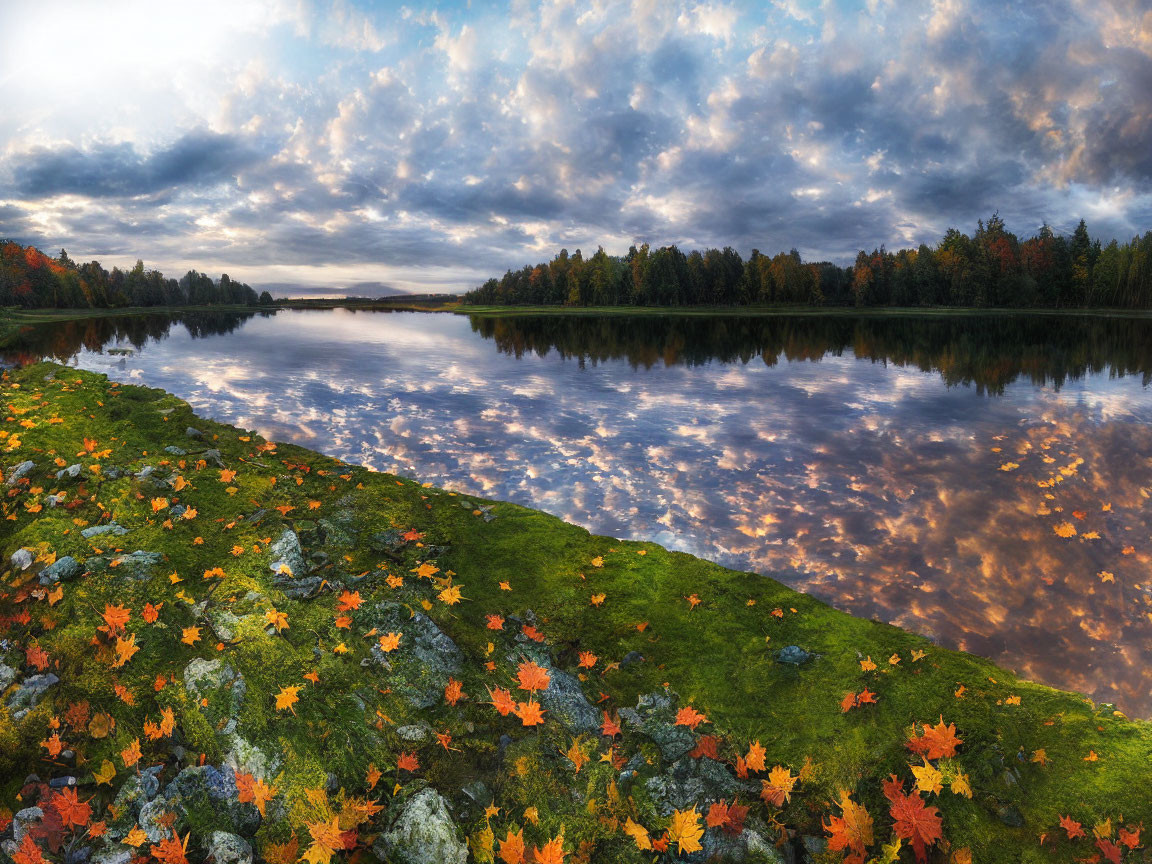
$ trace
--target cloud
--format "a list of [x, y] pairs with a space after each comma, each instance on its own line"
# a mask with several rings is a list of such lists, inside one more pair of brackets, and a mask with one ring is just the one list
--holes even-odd
[[68, 144], [55, 148], [42, 147], [14, 154], [6, 160], [15, 190], [22, 197], [36, 199], [68, 194], [91, 198], [130, 198], [181, 189], [194, 189], [224, 183], [233, 183], [241, 170], [259, 161], [264, 155], [254, 142], [201, 130], [192, 130], [167, 146], [143, 155], [131, 143], [97, 144], [83, 150]]
[[[631, 243], [734, 246], [742, 252], [798, 248], [805, 256], [848, 263], [860, 248], [936, 242], [949, 224], [968, 230], [994, 209], [1025, 236], [1044, 222], [1069, 232], [1082, 215], [1104, 240], [1146, 229], [1152, 220], [1152, 20], [1135, 0], [1058, 0], [1049, 4], [979, 0], [915, 0], [911, 3], [740, 4], [609, 0], [589, 7], [556, 0], [425, 12], [371, 8], [343, 0], [290, 4], [262, 0], [258, 12], [220, 20], [220, 45], [209, 66], [181, 57], [196, 76], [153, 74], [134, 88], [118, 78], [94, 102], [42, 84], [51, 99], [0, 118], [0, 200], [6, 229], [25, 242], [142, 257], [160, 267], [252, 268], [251, 283], [395, 284], [394, 267], [448, 266], [463, 274], [455, 290], [549, 255], [562, 246], [624, 252]], [[35, 65], [9, 71], [0, 56], [0, 77], [18, 75], [22, 93], [36, 94]], [[26, 22], [17, 15], [7, 37], [15, 45]]]

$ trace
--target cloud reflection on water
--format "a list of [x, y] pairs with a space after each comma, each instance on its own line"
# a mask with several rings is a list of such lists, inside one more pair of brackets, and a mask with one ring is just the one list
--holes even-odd
[[[688, 326], [648, 324], [652, 338], [620, 347], [624, 325], [590, 334], [555, 333], [556, 322], [476, 324], [457, 316], [336, 312], [291, 312], [252, 320], [236, 333], [192, 338], [182, 326], [128, 359], [82, 350], [79, 365], [177, 392], [202, 413], [352, 461], [468, 492], [535, 506], [601, 533], [648, 539], [740, 568], [765, 572], [856, 614], [887, 620], [997, 661], [1029, 677], [1084, 692], [1143, 716], [1152, 715], [1152, 575], [1148, 571], [1148, 497], [1152, 484], [1152, 399], [1144, 387], [1151, 364], [1137, 349], [1152, 331], [1078, 332], [1030, 352], [1028, 337], [1004, 357], [951, 331], [942, 337], [921, 326], [833, 324], [834, 338], [819, 324], [794, 323], [780, 332], [721, 334], [737, 355], [726, 356]], [[1062, 539], [1053, 528], [1067, 521], [1078, 532]]]

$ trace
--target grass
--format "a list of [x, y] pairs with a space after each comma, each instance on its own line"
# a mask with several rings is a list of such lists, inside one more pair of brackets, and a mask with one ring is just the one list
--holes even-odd
[[[943, 838], [927, 852], [930, 861], [1027, 862], [1085, 859], [1097, 852], [1092, 835], [1152, 821], [1152, 727], [1074, 694], [1026, 682], [980, 658], [939, 648], [905, 630], [849, 616], [762, 575], [737, 572], [660, 546], [598, 536], [535, 510], [465, 496], [361, 468], [195, 416], [186, 403], [161, 391], [112, 383], [101, 375], [44, 363], [4, 373], [0, 466], [33, 460], [37, 468], [10, 489], [0, 511], [0, 554], [30, 548], [39, 561], [28, 570], [8, 569], [0, 593], [0, 634], [12, 646], [0, 660], [31, 673], [26, 649], [38, 644], [60, 682], [26, 718], [16, 723], [0, 704], [0, 806], [15, 810], [25, 775], [77, 774], [83, 799], [122, 836], [133, 820], [106, 809], [135, 769], [124, 765], [120, 752], [139, 738], [146, 765], [163, 765], [166, 780], [179, 771], [176, 744], [188, 751], [183, 764], [221, 761], [230, 743], [220, 727], [234, 714], [238, 733], [282, 764], [264, 778], [278, 790], [254, 839], [266, 858], [295, 837], [303, 852], [319, 819], [340, 818], [367, 843], [406, 797], [428, 783], [447, 796], [480, 861], [493, 835], [522, 829], [530, 847], [562, 835], [571, 860], [650, 861], [620, 829], [631, 818], [658, 841], [670, 817], [646, 780], [668, 769], [652, 740], [628, 727], [613, 741], [591, 733], [575, 738], [590, 761], [578, 771], [566, 755], [575, 737], [552, 716], [531, 728], [489, 705], [489, 688], [516, 691], [516, 660], [536, 648], [516, 622], [535, 621], [556, 668], [578, 677], [589, 700], [611, 716], [646, 693], [667, 692], [708, 717], [696, 733], [716, 735], [720, 759], [732, 767], [756, 740], [767, 750], [767, 767], [784, 766], [802, 778], [781, 808], [755, 797], [765, 774], [753, 774], [748, 825], [781, 842], [798, 835], [822, 836], [843, 789], [874, 818], [873, 856], [894, 836], [881, 782], [891, 774], [911, 784], [917, 759], [905, 745], [916, 724], [953, 722], [963, 743], [955, 757], [934, 760], [947, 779], [968, 776], [972, 798], [945, 788], [922, 797], [943, 816]], [[404, 685], [435, 670], [413, 666], [403, 637], [390, 672], [372, 660], [382, 602], [425, 613], [463, 650], [463, 700], [416, 710], [401, 695]], [[326, 583], [312, 599], [289, 600], [272, 580], [270, 546], [287, 527], [297, 531]], [[243, 675], [247, 692], [236, 711], [226, 690], [197, 705], [183, 687], [184, 669], [197, 657], [223, 660]], [[172, 817], [196, 861], [210, 830], [229, 827], [223, 808], [202, 803]], [[124, 605], [140, 651], [120, 668], [112, 668], [111, 637], [96, 630], [107, 604]], [[63, 554], [84, 561], [87, 572], [53, 600], [31, 574]], [[138, 580], [91, 562], [139, 549], [164, 553], [166, 561]], [[421, 721], [452, 740], [410, 743], [396, 730]], [[169, 707], [177, 720], [174, 734], [148, 741], [144, 726]], [[46, 757], [45, 741], [56, 732], [78, 756], [75, 764]], [[204, 621], [228, 611], [237, 619], [233, 639], [217, 639]], [[78, 705], [116, 719], [112, 734], [98, 738]], [[777, 661], [780, 648], [798, 644], [816, 656], [798, 668]], [[186, 484], [179, 491], [131, 476], [146, 466]], [[388, 530], [417, 532], [388, 553], [370, 538]], [[82, 528], [114, 520], [131, 531], [83, 539]], [[1063, 815], [1082, 823], [1089, 836], [1069, 841], [1057, 823]], [[842, 711], [843, 697], [867, 689], [878, 701]], [[107, 759], [118, 771], [110, 785], [97, 785], [92, 774]], [[300, 686], [292, 711], [274, 708], [277, 693]], [[377, 800], [385, 811], [368, 819], [348, 801]], [[83, 481], [56, 481], [56, 469], [79, 462]], [[288, 628], [277, 634], [265, 625], [272, 609], [287, 614]], [[486, 785], [481, 805], [460, 792], [478, 779]], [[622, 779], [620, 765], [637, 755], [638, 779]], [[344, 591], [357, 591], [362, 606], [340, 610]], [[400, 770], [397, 758], [412, 751], [420, 769]], [[196, 509], [195, 519], [171, 517], [177, 504]], [[140, 615], [148, 602], [161, 610], [151, 625]], [[231, 475], [205, 460], [216, 448]], [[202, 628], [194, 645], [180, 641], [188, 627]], [[590, 670], [577, 665], [582, 651], [597, 655]], [[444, 602], [447, 587], [459, 587], [462, 601]], [[374, 788], [366, 780], [371, 767], [384, 773]], [[62, 490], [68, 497], [49, 508], [47, 496]], [[488, 628], [491, 614], [503, 616], [503, 629]], [[185, 437], [188, 425], [203, 431], [203, 440]], [[907, 843], [895, 860], [915, 860]], [[257, 525], [241, 517], [267, 510]], [[621, 664], [635, 650], [644, 661]]]

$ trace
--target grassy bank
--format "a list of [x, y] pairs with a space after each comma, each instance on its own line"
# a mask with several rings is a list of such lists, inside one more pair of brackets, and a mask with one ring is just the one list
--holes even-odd
[[[216, 829], [246, 836], [264, 860], [416, 860], [409, 847], [437, 843], [441, 860], [453, 860], [466, 836], [471, 861], [604, 861], [703, 860], [706, 853], [746, 860], [840, 860], [990, 862], [1147, 859], [1139, 825], [1152, 819], [1152, 727], [1074, 695], [1023, 681], [979, 658], [940, 648], [897, 628], [851, 617], [761, 575], [735, 572], [659, 546], [600, 537], [535, 510], [473, 498], [363, 469], [194, 416], [187, 404], [159, 390], [118, 385], [99, 375], [45, 363], [3, 373], [1, 566], [0, 662], [13, 673], [0, 704], [0, 806], [12, 813], [37, 803], [45, 815], [26, 836], [45, 850], [81, 846], [180, 860], [162, 841], [175, 830], [190, 861], [206, 859]], [[24, 781], [33, 772], [42, 780], [75, 776], [88, 819], [44, 785]], [[57, 678], [30, 707], [30, 677], [49, 674]], [[426, 814], [431, 788], [447, 803], [451, 819]], [[412, 822], [444, 828], [411, 843]]]

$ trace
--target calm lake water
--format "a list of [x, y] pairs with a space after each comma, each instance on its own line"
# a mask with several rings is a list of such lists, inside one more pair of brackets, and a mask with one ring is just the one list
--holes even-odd
[[[603, 534], [654, 541], [743, 569], [761, 571], [856, 614], [883, 619], [990, 658], [1031, 678], [1083, 692], [1139, 716], [1152, 716], [1152, 587], [1149, 496], [1152, 492], [1152, 321], [1042, 317], [530, 318], [477, 319], [445, 314], [308, 311], [269, 316], [105, 319], [30, 329], [22, 358], [47, 357], [172, 391], [209, 416], [376, 468], [467, 492], [537, 507]], [[111, 348], [132, 348], [130, 357], [109, 354]]]

